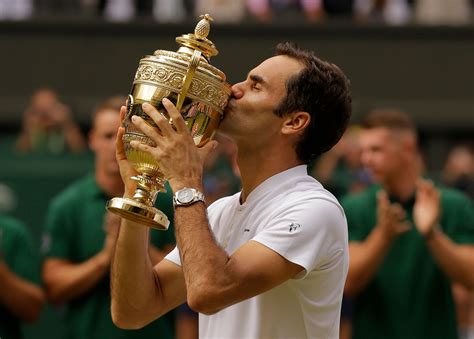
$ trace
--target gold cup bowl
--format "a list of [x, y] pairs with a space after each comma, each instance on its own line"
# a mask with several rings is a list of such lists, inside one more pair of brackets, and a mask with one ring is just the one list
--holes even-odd
[[125, 133], [123, 139], [127, 159], [139, 174], [131, 178], [137, 182], [137, 188], [132, 198], [113, 198], [107, 204], [106, 208], [113, 213], [146, 226], [165, 231], [169, 225], [169, 220], [163, 212], [154, 207], [158, 192], [167, 190], [164, 185], [166, 180], [163, 175], [156, 160], [147, 152], [135, 150], [129, 145], [133, 139], [154, 146], [154, 142], [131, 123], [131, 116], [136, 115], [141, 117], [152, 126], [157, 126], [142, 109], [142, 104], [147, 102], [154, 106], [159, 112], [168, 117], [166, 110], [162, 104], [162, 98], [168, 98], [175, 103], [192, 135], [195, 143], [198, 147], [203, 145], [212, 138], [223, 116], [224, 110], [231, 92], [230, 86], [226, 81], [225, 74], [213, 66], [209, 64], [210, 57], [219, 54], [212, 42], [206, 38], [210, 30], [210, 23], [212, 19], [207, 13], [196, 26], [194, 34], [188, 34], [175, 38], [181, 46], [177, 52], [158, 50], [151, 56], [146, 56], [141, 59], [133, 83], [132, 89], [127, 101], [127, 113], [122, 123], [125, 128]]

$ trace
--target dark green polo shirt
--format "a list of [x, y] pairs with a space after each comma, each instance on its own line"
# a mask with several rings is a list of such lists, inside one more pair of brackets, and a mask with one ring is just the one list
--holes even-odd
[[[0, 214], [0, 257], [2, 257], [9, 269], [22, 278], [33, 283], [40, 284], [40, 258], [33, 243], [32, 239], [24, 225], [16, 220]], [[0, 338], [11, 339], [21, 338], [21, 321], [13, 315], [6, 307], [0, 304]]]
[[[103, 247], [106, 233], [103, 229], [106, 202], [109, 198], [100, 189], [97, 185], [93, 175], [89, 175], [73, 184], [53, 200], [47, 215], [46, 235], [43, 242], [44, 253], [45, 257], [51, 257], [67, 259], [75, 263], [83, 262], [98, 253]], [[160, 318], [142, 329], [138, 330], [123, 330], [116, 327], [111, 320], [109, 276], [107, 275], [99, 284], [85, 295], [69, 302], [67, 310], [67, 339], [98, 339], [111, 338], [115, 339], [128, 338], [174, 338], [174, 324], [171, 315]], [[150, 230], [151, 241], [156, 247], [161, 248], [168, 244], [174, 245], [174, 233], [172, 227], [166, 231]], [[173, 208], [170, 193], [159, 193], [157, 200], [157, 207], [168, 215], [171, 221]], [[140, 281], [136, 281], [139, 288]]]
[[[394, 242], [373, 280], [354, 300], [353, 339], [458, 339], [457, 328], [450, 281], [439, 268], [414, 224], [411, 230], [399, 236]], [[440, 224], [444, 233], [455, 242], [474, 244], [474, 219], [472, 202], [460, 192], [450, 189], [441, 188], [441, 198], [442, 212]], [[376, 221], [376, 192], [381, 188], [373, 186], [359, 194], [348, 196], [342, 202], [348, 221], [350, 241], [363, 241], [374, 228]], [[412, 214], [415, 197], [401, 204], [406, 211], [409, 220], [413, 222]]]

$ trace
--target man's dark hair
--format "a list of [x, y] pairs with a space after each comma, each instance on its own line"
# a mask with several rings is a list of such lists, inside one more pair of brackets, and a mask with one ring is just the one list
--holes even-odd
[[278, 44], [276, 50], [276, 55], [284, 55], [298, 60], [305, 66], [300, 72], [289, 79], [286, 84], [287, 93], [273, 112], [279, 117], [299, 111], [308, 112], [311, 116], [311, 121], [309, 126], [304, 132], [295, 147], [298, 158], [304, 163], [308, 163], [316, 157], [332, 148], [340, 139], [346, 128], [352, 112], [351, 103], [350, 82], [338, 66], [319, 59], [313, 52], [303, 50], [294, 44], [286, 42]]

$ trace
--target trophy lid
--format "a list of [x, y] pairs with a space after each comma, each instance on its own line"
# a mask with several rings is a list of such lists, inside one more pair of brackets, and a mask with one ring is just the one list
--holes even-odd
[[200, 62], [196, 72], [198, 72], [214, 78], [220, 82], [226, 82], [226, 77], [224, 73], [209, 63], [210, 57], [218, 55], [218, 51], [213, 42], [208, 39], [207, 37], [210, 31], [210, 22], [214, 20], [212, 18], [208, 13], [200, 16], [201, 20], [197, 24], [195, 28], [194, 33], [184, 34], [176, 38], [176, 42], [181, 46], [176, 52], [165, 50], [155, 50], [152, 56], [159, 58], [163, 61], [166, 60], [166, 63], [181, 64], [187, 68], [190, 63], [193, 55], [196, 51], [200, 52]]
[[176, 38], [176, 42], [182, 46], [201, 51], [203, 55], [208, 61], [209, 58], [218, 54], [218, 51], [212, 41], [210, 41], [207, 37], [210, 31], [210, 22], [214, 20], [212, 18], [209, 14], [205, 14], [200, 16], [202, 18], [195, 27], [194, 34], [185, 34], [181, 36]]
[[144, 56], [141, 60], [134, 79], [134, 86], [139, 86], [141, 92], [137, 98], [150, 94], [157, 97], [157, 93], [162, 93], [161, 89], [177, 94], [176, 108], [181, 108], [186, 98], [206, 103], [222, 114], [227, 103], [227, 100], [231, 93], [230, 85], [226, 81], [226, 77], [223, 72], [209, 63], [209, 58], [218, 54], [216, 47], [207, 37], [210, 31], [210, 23], [213, 19], [206, 13], [195, 27], [194, 33], [185, 34], [176, 38], [176, 42], [180, 45], [178, 51], [155, 50], [153, 55]]

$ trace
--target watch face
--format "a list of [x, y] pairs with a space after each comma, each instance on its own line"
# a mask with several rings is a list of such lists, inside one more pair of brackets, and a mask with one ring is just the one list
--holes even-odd
[[177, 199], [180, 203], [184, 203], [184, 204], [188, 203], [192, 201], [194, 196], [194, 192], [191, 190], [190, 189], [186, 189], [178, 192]]

